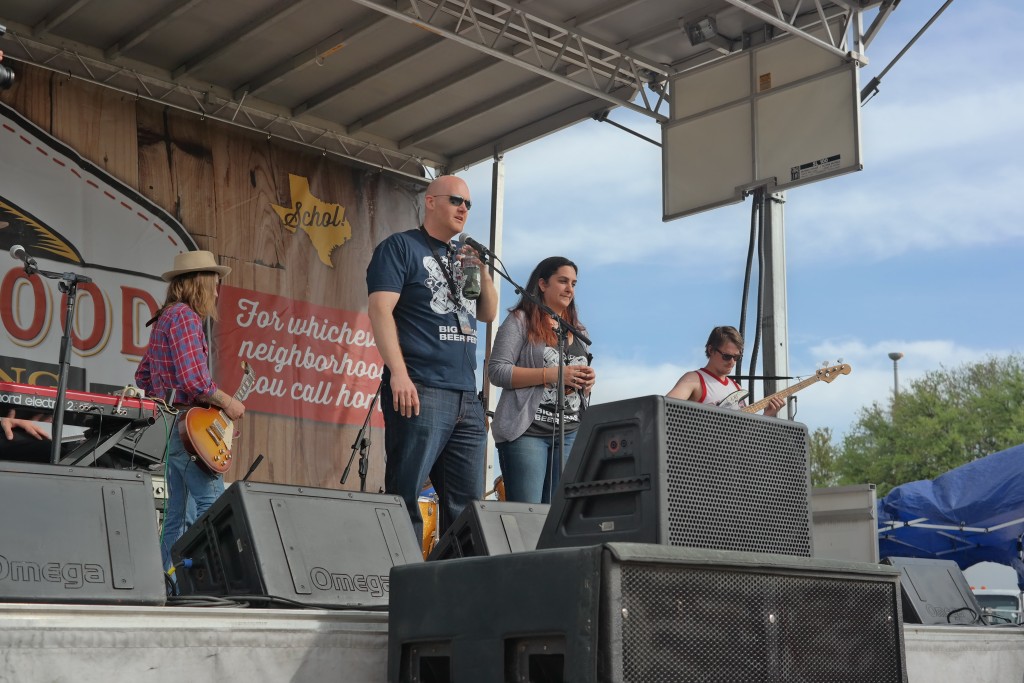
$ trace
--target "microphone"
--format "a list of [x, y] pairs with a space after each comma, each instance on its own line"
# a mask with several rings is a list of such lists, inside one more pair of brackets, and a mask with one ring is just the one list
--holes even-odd
[[491, 251], [485, 246], [476, 240], [464, 233], [459, 236], [459, 242], [468, 245], [475, 250], [482, 256], [486, 256], [491, 255]]
[[27, 273], [32, 274], [37, 269], [36, 260], [28, 256], [25, 248], [21, 245], [13, 245], [9, 252], [12, 258], [22, 261], [25, 267]]

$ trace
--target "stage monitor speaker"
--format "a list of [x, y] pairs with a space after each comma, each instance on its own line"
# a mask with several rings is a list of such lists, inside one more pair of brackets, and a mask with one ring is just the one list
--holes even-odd
[[657, 396], [650, 396], [591, 406], [585, 413], [537, 548], [582, 546], [608, 542], [641, 542], [686, 547], [812, 556], [807, 427], [799, 423]]
[[498, 557], [475, 557], [397, 567], [391, 572], [392, 603], [389, 619], [388, 681], [395, 683], [457, 683], [483, 681], [515, 681], [633, 683], [644, 681], [791, 683], [795, 681], [827, 681], [831, 683], [906, 683], [898, 571], [880, 565], [767, 554], [715, 551], [646, 544], [607, 544], [587, 547], [543, 550]]
[[956, 561], [906, 557], [887, 557], [882, 562], [899, 569], [902, 576], [903, 611], [906, 623], [915, 623], [929, 625], [954, 625], [959, 626], [975, 624], [983, 625], [982, 609]]
[[154, 522], [152, 486], [149, 475], [143, 472], [9, 462], [0, 462], [0, 557], [0, 601], [7, 602], [163, 605], [166, 592], [159, 550], [158, 530]]
[[393, 566], [424, 561], [407, 509], [399, 496], [238, 481], [234, 483], [172, 547], [172, 560], [176, 566], [184, 559], [191, 560], [191, 566], [176, 571], [180, 593], [256, 599], [267, 595], [312, 606], [387, 609], [389, 598], [389, 572]]
[[533, 504], [484, 500], [470, 502], [430, 553], [428, 561], [474, 556], [507, 554], [534, 550], [549, 509], [548, 504]]

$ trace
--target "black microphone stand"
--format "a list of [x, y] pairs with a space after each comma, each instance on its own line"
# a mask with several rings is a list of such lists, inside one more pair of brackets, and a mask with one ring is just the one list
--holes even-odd
[[91, 278], [71, 272], [58, 273], [39, 269], [34, 259], [25, 257], [25, 270], [28, 275], [38, 274], [47, 278], [60, 280], [58, 287], [61, 292], [67, 295], [66, 313], [60, 349], [58, 383], [51, 429], [51, 445], [50, 464], [58, 464], [60, 459], [65, 407], [65, 400], [71, 360], [71, 345], [70, 341], [75, 309], [78, 283], [92, 283]]
[[357, 450], [360, 454], [358, 470], [360, 481], [360, 492], [365, 492], [368, 467], [368, 449], [372, 442], [368, 435], [368, 426], [373, 412], [378, 401], [383, 383], [383, 379], [381, 379], [370, 405], [363, 423], [352, 446], [350, 457], [340, 480], [340, 484], [345, 484]]
[[526, 290], [512, 279], [504, 270], [503, 263], [500, 269], [493, 263], [498, 260], [488, 249], [481, 256], [481, 260], [486, 264], [485, 257], [492, 257], [492, 271], [497, 273], [514, 287], [515, 293], [529, 299], [557, 323], [556, 333], [558, 356], [557, 375], [555, 393], [557, 399], [558, 435], [556, 452], [549, 459], [549, 480], [548, 497], [549, 503], [553, 501], [558, 484], [564, 459], [565, 411], [564, 376], [564, 360], [567, 344], [567, 337], [570, 332], [584, 344], [590, 347], [591, 341], [579, 329], [564, 319], [544, 303], [541, 298]]

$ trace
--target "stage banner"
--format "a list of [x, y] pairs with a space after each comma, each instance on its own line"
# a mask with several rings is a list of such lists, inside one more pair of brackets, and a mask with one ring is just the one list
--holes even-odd
[[[68, 387], [103, 394], [134, 383], [134, 370], [148, 340], [147, 320], [163, 301], [167, 286], [159, 277], [178, 253], [196, 248], [195, 243], [179, 222], [154, 203], [4, 105], [0, 104], [0, 248], [9, 251], [18, 245], [42, 270], [86, 276], [92, 281], [78, 286], [72, 333], [72, 359]], [[0, 381], [55, 387], [58, 380], [60, 345], [68, 299], [61, 280], [26, 274], [22, 263], [10, 256], [0, 271]]]
[[[362, 312], [341, 310], [275, 295], [226, 286], [222, 286], [218, 300], [217, 347], [217, 374], [224, 389], [241, 385], [243, 361], [249, 362], [256, 374], [254, 389], [245, 402], [247, 410], [306, 420], [358, 426], [362, 424], [376, 392], [384, 366], [376, 347], [368, 315]], [[374, 407], [371, 426], [384, 427], [379, 402]]]

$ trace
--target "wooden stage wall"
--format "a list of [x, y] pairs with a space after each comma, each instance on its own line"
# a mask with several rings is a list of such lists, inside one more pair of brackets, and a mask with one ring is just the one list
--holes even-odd
[[[213, 251], [221, 262], [234, 268], [224, 283], [228, 286], [341, 310], [366, 313], [365, 270], [374, 246], [389, 234], [420, 224], [422, 188], [415, 183], [348, 166], [318, 154], [300, 150], [255, 134], [32, 67], [20, 68], [16, 85], [0, 97], [25, 117], [173, 215], [188, 231], [200, 248]], [[227, 478], [241, 477], [261, 452], [266, 458], [252, 480], [297, 485], [358, 489], [360, 483], [355, 463], [345, 486], [338, 485], [359, 426], [249, 412], [241, 424], [241, 435], [235, 447], [235, 462]], [[331, 253], [332, 267], [325, 265], [303, 230], [287, 231], [271, 205], [291, 205], [290, 176], [307, 178], [312, 196], [345, 206], [345, 217], [351, 226], [351, 238]], [[367, 490], [375, 493], [383, 484], [383, 430], [373, 429]], [[220, 321], [215, 327], [212, 346], [216, 346]]]

